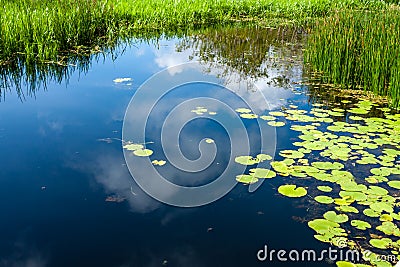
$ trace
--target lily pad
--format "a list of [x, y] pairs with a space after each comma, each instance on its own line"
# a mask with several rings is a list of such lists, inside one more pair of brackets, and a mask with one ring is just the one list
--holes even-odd
[[278, 192], [283, 195], [290, 197], [302, 197], [306, 195], [307, 194], [307, 190], [303, 187], [296, 187], [296, 185], [292, 185], [288, 184], [290, 185], [282, 185], [278, 188]]
[[269, 115], [280, 117], [280, 116], [284, 116], [286, 115], [282, 112], [278, 111], [272, 111], [268, 113], [271, 114]]
[[314, 199], [318, 202], [322, 204], [330, 204], [334, 202], [334, 201], [331, 197], [327, 196], [322, 196], [322, 195], [320, 196], [316, 196]]
[[393, 188], [398, 189], [400, 190], [400, 180], [395, 180], [397, 181], [390, 181], [389, 180], [388, 185]]
[[162, 160], [153, 160], [152, 163], [153, 165], [162, 166], [166, 164], [166, 161]]
[[240, 156], [235, 158], [235, 162], [236, 162], [243, 165], [253, 165], [259, 163], [260, 161], [259, 159], [251, 157], [252, 156]]
[[388, 238], [383, 238], [381, 239], [370, 239], [369, 242], [371, 245], [377, 248], [382, 249], [386, 249], [390, 247], [392, 242], [392, 240]]
[[268, 125], [275, 127], [281, 127], [285, 125], [285, 123], [281, 121], [268, 121]]
[[252, 184], [257, 182], [258, 180], [257, 178], [251, 175], [239, 175], [237, 176], [236, 177], [236, 181], [246, 184]]
[[283, 157], [295, 159], [296, 158], [303, 158], [304, 156], [305, 155], [301, 152], [294, 150], [283, 150], [279, 152], [279, 156], [280, 155]]
[[123, 148], [128, 150], [130, 151], [139, 150], [137, 149], [142, 149], [145, 147], [141, 144], [137, 144], [131, 143], [133, 144], [127, 144], [123, 146]]
[[338, 206], [334, 208], [337, 210], [343, 212], [355, 213], [359, 213], [358, 209], [352, 206], [348, 206], [342, 205], [343, 206]]
[[236, 112], [241, 113], [249, 113], [252, 111], [250, 109], [246, 108], [239, 108], [235, 110]]
[[138, 150], [134, 150], [133, 153], [134, 155], [142, 157], [146, 157], [152, 155], [153, 153], [153, 151], [149, 149], [136, 149]]
[[372, 227], [371, 226], [368, 222], [367, 222], [360, 220], [352, 220], [351, 223], [351, 225], [355, 227], [360, 230], [365, 230]]
[[344, 165], [338, 162], [312, 162], [311, 165], [319, 169], [328, 170], [338, 170], [344, 168]]
[[272, 178], [276, 177], [276, 173], [272, 170], [263, 168], [253, 168], [255, 169], [250, 169], [251, 175], [257, 178]]
[[317, 186], [317, 189], [323, 192], [331, 192], [332, 190], [333, 189], [329, 186]]
[[322, 216], [326, 219], [333, 222], [339, 223], [343, 223], [348, 221], [348, 216], [345, 214], [336, 214], [336, 212], [332, 211], [328, 211]]
[[214, 143], [214, 140], [210, 138], [206, 138], [208, 139], [205, 139], [205, 142], [209, 144]]
[[254, 119], [258, 118], [258, 115], [250, 113], [242, 113], [241, 112], [240, 117], [247, 119]]

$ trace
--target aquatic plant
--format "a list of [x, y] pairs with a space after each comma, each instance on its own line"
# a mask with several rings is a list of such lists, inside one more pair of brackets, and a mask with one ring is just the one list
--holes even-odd
[[[384, 11], [341, 11], [316, 23], [307, 41], [307, 48], [305, 52], [304, 59], [311, 69], [322, 72], [322, 82], [339, 84], [346, 88], [361, 88], [389, 98], [393, 107], [400, 107], [400, 48], [398, 44], [400, 33], [400, 9], [394, 7]], [[361, 107], [356, 107], [349, 111], [355, 114], [366, 114], [367, 110]]]

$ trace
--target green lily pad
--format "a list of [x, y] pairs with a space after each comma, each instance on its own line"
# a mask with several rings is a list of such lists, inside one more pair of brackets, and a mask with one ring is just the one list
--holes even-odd
[[398, 189], [400, 190], [400, 180], [395, 180], [397, 181], [390, 181], [389, 180], [388, 185], [393, 188]]
[[367, 200], [367, 196], [366, 194], [361, 192], [346, 191], [342, 191], [338, 194], [342, 197], [346, 197], [346, 196], [350, 197], [356, 201], [363, 201]]
[[285, 125], [285, 123], [281, 121], [268, 121], [268, 125], [275, 127], [281, 127]]
[[251, 175], [257, 178], [272, 178], [276, 177], [276, 173], [272, 170], [263, 168], [253, 168], [255, 169], [250, 169]]
[[252, 184], [257, 182], [258, 180], [257, 178], [251, 175], [239, 175], [237, 176], [236, 177], [236, 181], [246, 184]]
[[153, 165], [162, 166], [166, 164], [166, 161], [162, 160], [153, 160], [152, 163]]
[[340, 226], [338, 223], [334, 222], [324, 219], [315, 219], [313, 220], [308, 222], [308, 226], [315, 231], [320, 234], [323, 234], [329, 231], [330, 229], [340, 227]]
[[344, 165], [338, 162], [312, 162], [311, 165], [319, 169], [328, 170], [338, 170], [344, 168]]
[[336, 214], [336, 212], [332, 211], [328, 211], [322, 216], [326, 219], [330, 221], [332, 221], [338, 223], [343, 223], [348, 221], [348, 216], [345, 214]]
[[127, 144], [123, 146], [123, 148], [128, 150], [130, 151], [139, 150], [137, 149], [142, 149], [145, 147], [141, 144], [137, 144], [131, 143], [133, 144]]
[[235, 162], [236, 162], [243, 165], [253, 165], [259, 163], [260, 161], [259, 159], [251, 157], [252, 156], [239, 156], [235, 158]]
[[369, 217], [379, 217], [380, 215], [380, 213], [372, 209], [365, 209], [364, 211], [363, 209], [363, 214]]
[[356, 267], [358, 266], [348, 261], [338, 261], [337, 263], [336, 261], [336, 266], [339, 267]]
[[334, 201], [331, 197], [327, 196], [322, 196], [322, 195], [320, 196], [316, 196], [314, 199], [318, 202], [322, 204], [330, 204], [334, 202]]
[[307, 190], [303, 187], [296, 187], [296, 185], [282, 185], [278, 188], [278, 192], [283, 195], [290, 197], [302, 197], [306, 195], [307, 194]]
[[214, 140], [210, 138], [206, 138], [205, 141], [206, 143], [210, 144], [216, 142]]
[[255, 157], [262, 162], [266, 160], [272, 160], [273, 157], [267, 154], [266, 154], [260, 153], [262, 154], [259, 154]]
[[268, 113], [270, 114], [270, 115], [278, 117], [282, 116], [286, 116], [285, 115], [283, 112], [277, 111], [272, 111]]
[[381, 221], [393, 221], [393, 217], [391, 215], [387, 214], [382, 214], [379, 219]]
[[301, 152], [294, 150], [283, 150], [279, 152], [279, 156], [280, 155], [283, 157], [295, 159], [296, 158], [303, 158], [304, 156], [305, 155]]
[[367, 222], [360, 220], [352, 220], [351, 223], [351, 225], [355, 227], [360, 230], [365, 230], [372, 227], [371, 226], [368, 222]]
[[250, 109], [246, 108], [239, 108], [235, 110], [236, 112], [241, 113], [249, 113], [252, 111]]
[[359, 213], [358, 209], [352, 206], [348, 206], [342, 205], [343, 206], [338, 206], [334, 208], [337, 210], [343, 212], [355, 213]]
[[288, 165], [285, 163], [281, 161], [274, 161], [270, 163], [272, 164], [271, 165], [274, 169], [276, 171], [279, 173], [288, 173], [289, 171]]
[[329, 186], [317, 186], [317, 189], [323, 192], [331, 192], [332, 190], [333, 189]]
[[272, 116], [264, 115], [259, 117], [261, 118], [260, 119], [268, 121], [271, 121], [276, 120], [276, 117]]
[[258, 115], [250, 113], [242, 113], [241, 112], [240, 117], [247, 119], [254, 119], [258, 118]]
[[382, 249], [386, 249], [390, 247], [392, 242], [392, 240], [388, 238], [383, 238], [381, 239], [370, 239], [369, 242], [371, 245], [377, 248]]
[[371, 209], [377, 211], [375, 212], [382, 213], [384, 211], [389, 212], [387, 213], [392, 213], [393, 211], [393, 206], [387, 203], [381, 202], [374, 202], [376, 203], [372, 203], [370, 206]]
[[136, 149], [138, 150], [134, 150], [133, 153], [134, 155], [142, 157], [146, 157], [152, 155], [153, 153], [153, 151], [149, 149]]

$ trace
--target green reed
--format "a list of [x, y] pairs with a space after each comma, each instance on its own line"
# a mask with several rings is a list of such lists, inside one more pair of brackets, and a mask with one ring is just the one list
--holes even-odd
[[124, 38], [148, 32], [159, 32], [184, 30], [224, 23], [229, 23], [237, 21], [254, 21], [261, 24], [271, 24], [284, 21], [292, 23], [305, 22], [313, 18], [324, 16], [336, 8], [355, 7], [365, 9], [381, 8], [386, 5], [378, 0], [367, 1], [363, 0], [215, 0], [208, 1], [198, 0], [40, 0], [0, 0], [1, 9], [0, 14], [0, 66], [5, 65], [18, 58], [28, 62], [59, 63], [70, 53], [75, 54], [79, 53], [97, 51]]
[[361, 87], [377, 94], [391, 98], [392, 106], [400, 107], [400, 48], [399, 44], [400, 36], [400, 12], [398, 8], [393, 7], [383, 11], [371, 11], [367, 12], [353, 11], [347, 11], [339, 12], [316, 23], [308, 40], [305, 56], [305, 62], [309, 64], [312, 69], [322, 71], [324, 75], [324, 82], [339, 84], [346, 87], [355, 88]]

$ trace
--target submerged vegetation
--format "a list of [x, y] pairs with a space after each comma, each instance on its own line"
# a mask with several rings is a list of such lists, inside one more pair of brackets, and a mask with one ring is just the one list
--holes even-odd
[[322, 72], [322, 82], [340, 84], [345, 87], [366, 89], [380, 95], [390, 97], [392, 106], [399, 107], [400, 103], [400, 48], [399, 44], [400, 32], [400, 9], [394, 7], [384, 11], [371, 11], [367, 12], [353, 11], [343, 11], [316, 23], [308, 40], [308, 46], [305, 55], [305, 61], [310, 64], [311, 68]]

